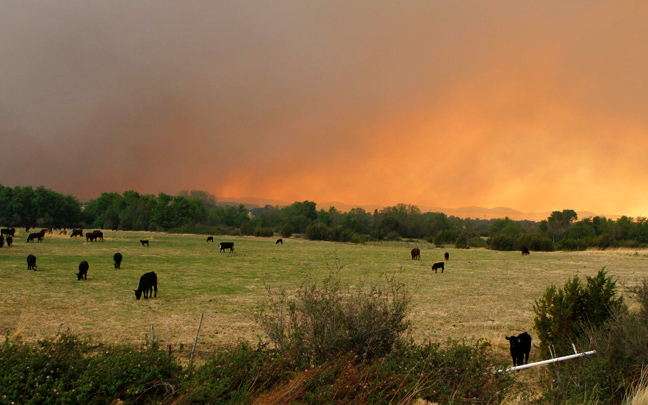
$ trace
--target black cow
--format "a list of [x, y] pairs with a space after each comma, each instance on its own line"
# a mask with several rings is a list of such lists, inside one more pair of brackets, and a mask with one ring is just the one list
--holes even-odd
[[226, 249], [230, 249], [230, 253], [234, 251], [234, 242], [222, 242], [220, 243], [219, 244], [220, 252], [222, 252]]
[[32, 254], [31, 254], [27, 256], [27, 260], [28, 270], [32, 270], [35, 271], [37, 270], [36, 261], [36, 256], [35, 256]]
[[445, 252], [444, 257], [446, 261], [449, 260], [449, 253], [447, 252]]
[[283, 244], [283, 242], [282, 238], [278, 238], [280, 239], [277, 239], [276, 244]]
[[79, 265], [79, 273], [76, 273], [78, 280], [83, 280], [81, 279], [87, 280], [87, 272], [89, 268], [89, 265], [87, 261], [82, 261]]
[[522, 248], [521, 246], [521, 251], [522, 255], [529, 255], [530, 253], [528, 248], [524, 246]]
[[32, 233], [28, 235], [27, 242], [33, 242], [34, 239], [36, 239], [40, 242], [42, 242], [43, 235], [40, 233]]
[[120, 269], [120, 267], [123, 257], [121, 253], [115, 253], [113, 257], [114, 261], [114, 265], [116, 269]]
[[13, 241], [13, 240], [12, 236], [7, 236], [6, 238], [6, 242], [9, 248], [10, 246], [11, 248]]
[[86, 235], [86, 241], [93, 241], [93, 243], [96, 239], [96, 236], [94, 232], [87, 232]]
[[12, 228], [6, 228], [0, 229], [0, 237], [1, 235], [5, 235], [14, 236], [15, 234], [15, 230], [12, 226]]
[[206, 240], [208, 242], [214, 242], [213, 236], [208, 236]]
[[71, 236], [72, 237], [79, 236], [83, 237], [83, 228], [79, 228], [81, 229], [73, 229]]
[[0, 247], [3, 247], [4, 245], [4, 238], [1, 234], [0, 236]]
[[444, 270], [444, 262], [437, 262], [439, 263], [434, 263], [432, 266], [432, 271], [433, 269], [436, 274], [439, 268], [440, 269], [441, 269], [443, 274]]
[[526, 332], [516, 336], [505, 337], [510, 343], [510, 351], [512, 358], [514, 367], [522, 365], [528, 363], [529, 351], [530, 353], [532, 339], [530, 335]]
[[157, 276], [155, 272], [149, 272], [141, 276], [139, 283], [138, 289], [134, 290], [137, 301], [140, 299], [143, 292], [145, 300], [153, 296], [153, 289], [155, 292], [155, 298], [157, 295]]
[[149, 246], [149, 240], [140, 240], [140, 242], [142, 245], [143, 246]]
[[411, 254], [412, 260], [420, 260], [420, 249], [418, 248], [414, 248], [411, 250]]
[[99, 230], [94, 230], [93, 232], [95, 236], [96, 239], [100, 239], [102, 241], [104, 240], [103, 236], [103, 232]]

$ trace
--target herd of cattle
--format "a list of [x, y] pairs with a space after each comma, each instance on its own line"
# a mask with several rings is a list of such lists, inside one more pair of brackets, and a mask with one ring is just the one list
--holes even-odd
[[[517, 336], [506, 337], [510, 344], [510, 350], [514, 366], [522, 365], [528, 362], [528, 358], [531, 347], [531, 336], [525, 332]], [[134, 291], [136, 299], [140, 300], [143, 294], [145, 299], [157, 297], [157, 274], [152, 271], [144, 274], [140, 278], [138, 288]], [[5, 239], [8, 246], [11, 248], [15, 234], [15, 228], [0, 228], [0, 247], [4, 247]], [[51, 229], [43, 229], [37, 233], [29, 233], [26, 242], [42, 241], [47, 232], [52, 233]], [[84, 260], [79, 265], [79, 271], [76, 275], [78, 280], [87, 280], [87, 275], [89, 268], [89, 263]], [[104, 241], [103, 232], [96, 230], [85, 234], [87, 243], [98, 240]], [[27, 269], [37, 271], [36, 256], [30, 253], [27, 257]], [[230, 253], [234, 252], [234, 242], [219, 242], [219, 249], [221, 253], [228, 249]], [[122, 253], [115, 253], [113, 257], [115, 269], [120, 269], [123, 258]], [[432, 269], [436, 274], [439, 269], [444, 273], [445, 262], [437, 262], [432, 264]], [[412, 248], [411, 253], [412, 260], [420, 260], [421, 252], [419, 248]], [[83, 228], [72, 230], [71, 237], [83, 236]], [[522, 255], [530, 255], [528, 248], [521, 247]], [[149, 246], [149, 240], [139, 240], [142, 246]], [[214, 242], [213, 236], [207, 236], [207, 242]], [[449, 261], [449, 253], [445, 251], [444, 260]], [[279, 238], [275, 244], [283, 244], [283, 240]], [[63, 230], [61, 234], [67, 231]]]
[[[138, 287], [134, 292], [138, 301], [143, 295], [145, 299], [157, 297], [157, 276], [155, 272], [149, 272], [141, 275]], [[5, 239], [8, 246], [12, 246], [15, 233], [15, 228], [0, 228], [0, 247], [4, 247]], [[43, 229], [36, 233], [29, 233], [27, 238], [26, 242], [42, 241], [47, 233], [52, 233], [52, 229]], [[79, 271], [76, 275], [78, 280], [87, 280], [87, 275], [89, 268], [89, 263], [84, 260], [78, 266]], [[99, 230], [85, 233], [86, 242], [93, 242], [97, 240], [104, 240], [103, 232]], [[27, 257], [27, 270], [37, 271], [36, 256], [30, 253]], [[234, 251], [234, 242], [219, 242], [220, 253], [229, 248], [230, 253]], [[115, 268], [120, 270], [123, 256], [120, 252], [114, 254], [113, 259]], [[83, 228], [72, 230], [71, 238], [78, 236], [83, 237]], [[149, 240], [140, 240], [141, 246], [149, 246]], [[213, 237], [208, 237], [207, 240], [213, 242]], [[63, 230], [60, 234], [67, 234], [67, 230]], [[276, 243], [283, 243], [280, 238]], [[29, 232], [29, 227], [25, 230]]]

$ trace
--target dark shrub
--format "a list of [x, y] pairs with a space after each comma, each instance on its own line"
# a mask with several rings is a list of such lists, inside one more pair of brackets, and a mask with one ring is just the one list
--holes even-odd
[[274, 236], [274, 232], [272, 228], [264, 228], [257, 227], [254, 231], [254, 236], [259, 237], [270, 237]]
[[341, 285], [339, 279], [330, 276], [319, 285], [305, 281], [296, 292], [294, 297], [283, 291], [271, 295], [269, 308], [257, 314], [256, 318], [280, 354], [297, 366], [307, 366], [311, 364], [319, 364], [336, 356], [350, 352], [367, 359], [385, 355], [408, 329], [410, 323], [406, 318], [410, 310], [411, 296], [406, 288], [391, 278], [386, 286], [373, 286], [368, 289], [352, 289]]
[[546, 290], [542, 298], [536, 301], [533, 308], [535, 313], [534, 324], [539, 337], [541, 341], [540, 348], [544, 356], [548, 356], [547, 345], [555, 345], [558, 354], [571, 351], [571, 343], [583, 335], [583, 326], [586, 322], [592, 327], [603, 324], [615, 313], [621, 313], [627, 310], [622, 297], [616, 297], [616, 283], [602, 268], [595, 277], [587, 277], [587, 282], [584, 287], [577, 276], [569, 280], [562, 289], [558, 289], [553, 285]]
[[292, 236], [294, 232], [294, 227], [288, 223], [281, 228], [280, 235], [285, 238], [288, 238]]

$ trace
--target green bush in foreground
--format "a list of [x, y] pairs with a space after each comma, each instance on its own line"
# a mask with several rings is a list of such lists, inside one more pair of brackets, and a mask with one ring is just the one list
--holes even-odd
[[118, 345], [96, 345], [72, 335], [65, 334], [52, 341], [43, 340], [33, 346], [6, 340], [0, 348], [0, 404], [105, 404], [117, 399], [138, 402], [147, 402], [162, 400], [175, 390], [175, 386], [180, 379], [182, 369], [173, 357], [160, 350], [156, 344], [137, 349]]
[[550, 403], [561, 404], [583, 404], [583, 398], [588, 398], [587, 403], [612, 404], [623, 404], [639, 384], [648, 362], [648, 311], [648, 282], [644, 281], [635, 291], [642, 306], [639, 312], [629, 313], [625, 310], [613, 312], [603, 323], [585, 325], [582, 329], [581, 337], [576, 343], [581, 350], [595, 350], [596, 354], [584, 357], [580, 360], [560, 363], [557, 375], [553, 375], [550, 381], [546, 381], [545, 399]]
[[602, 269], [593, 277], [586, 277], [587, 282], [584, 286], [578, 277], [571, 278], [562, 289], [552, 285], [545, 292], [542, 298], [536, 301], [533, 308], [536, 315], [534, 319], [534, 325], [541, 343], [540, 348], [543, 356], [548, 357], [548, 345], [554, 345], [558, 355], [567, 352], [572, 352], [571, 343], [583, 335], [583, 325], [587, 324], [593, 327], [603, 324], [616, 313], [628, 312], [623, 297], [616, 296], [616, 282]]

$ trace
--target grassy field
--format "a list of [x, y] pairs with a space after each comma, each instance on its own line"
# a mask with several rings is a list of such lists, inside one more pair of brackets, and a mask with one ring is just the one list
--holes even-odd
[[[504, 336], [532, 330], [533, 303], [551, 283], [562, 286], [569, 277], [595, 274], [603, 267], [621, 283], [631, 286], [648, 277], [648, 252], [631, 250], [533, 253], [527, 257], [515, 252], [500, 252], [481, 249], [462, 250], [437, 248], [425, 242], [388, 242], [377, 244], [358, 245], [286, 239], [283, 245], [275, 245], [275, 238], [215, 236], [215, 243], [206, 243], [206, 236], [142, 232], [106, 231], [104, 242], [89, 242], [68, 236], [48, 235], [42, 243], [28, 243], [23, 229], [12, 247], [0, 247], [0, 333], [30, 341], [53, 336], [60, 330], [88, 335], [99, 341], [137, 344], [149, 338], [153, 324], [156, 339], [187, 351], [193, 343], [201, 312], [204, 316], [199, 342], [199, 351], [204, 354], [223, 344], [246, 338], [253, 341], [262, 334], [252, 317], [268, 299], [267, 288], [295, 290], [305, 279], [321, 280], [335, 270], [346, 283], [357, 286], [368, 285], [392, 276], [409, 286], [414, 295], [413, 336], [416, 341], [443, 341], [448, 338], [487, 338], [505, 353], [508, 346]], [[141, 275], [154, 270], [158, 275], [158, 298], [136, 301], [133, 292]], [[75, 274], [82, 259], [89, 261], [88, 281], [78, 281]], [[451, 253], [443, 274], [431, 272], [431, 264], [442, 260], [445, 251]], [[235, 253], [219, 253], [218, 241], [235, 241]], [[37, 256], [38, 272], [27, 271], [26, 256], [31, 253]], [[114, 268], [112, 257], [117, 251], [125, 256], [120, 270]], [[421, 261], [411, 261], [410, 249], [421, 247]], [[140, 246], [139, 239], [150, 239], [150, 247]]]

